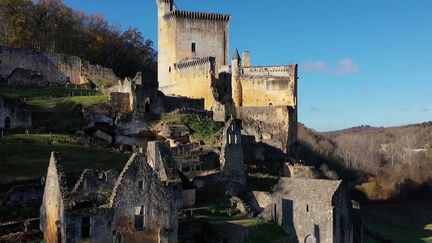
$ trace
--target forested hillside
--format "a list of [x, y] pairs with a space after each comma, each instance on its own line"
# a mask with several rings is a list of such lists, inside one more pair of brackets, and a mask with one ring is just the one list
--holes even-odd
[[64, 5], [61, 0], [0, 0], [0, 45], [19, 48], [31, 49], [36, 51], [64, 53], [81, 57], [93, 63], [113, 69], [118, 77], [134, 76], [137, 71], [142, 71], [145, 79], [156, 80], [156, 54], [151, 40], [145, 39], [141, 32], [135, 28], [128, 28], [123, 31], [117, 26], [111, 25], [102, 15], [87, 15]]
[[412, 196], [414, 194], [430, 190], [432, 185], [432, 122], [414, 125], [386, 128], [373, 128], [365, 126], [327, 133], [316, 132], [303, 126], [299, 130], [299, 138], [301, 145], [301, 156], [319, 166], [325, 164], [338, 172], [339, 177], [354, 182], [359, 190], [366, 194], [369, 199], [376, 200], [382, 200]]

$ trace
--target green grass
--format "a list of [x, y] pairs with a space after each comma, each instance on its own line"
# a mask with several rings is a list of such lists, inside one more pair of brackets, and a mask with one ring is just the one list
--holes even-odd
[[81, 105], [87, 107], [99, 103], [107, 102], [107, 97], [103, 95], [96, 95], [94, 96], [78, 96], [61, 98], [47, 99], [30, 100], [26, 102], [31, 105], [36, 107], [36, 111], [51, 112], [53, 111], [58, 112], [70, 111], [74, 109], [77, 105]]
[[[37, 179], [42, 176], [46, 176], [46, 173], [51, 151], [55, 151], [60, 153], [61, 161], [64, 166], [65, 172], [69, 174], [80, 174], [84, 168], [99, 169], [114, 169], [121, 170], [128, 159], [129, 155], [111, 152], [111, 151], [80, 146], [59, 144], [50, 144], [46, 136], [41, 136], [31, 140], [33, 143], [22, 143], [18, 142], [23, 138], [20, 134], [11, 138], [8, 144], [4, 143], [0, 143], [0, 174], [0, 184], [20, 182]], [[55, 135], [62, 139], [71, 139], [66, 137]]]
[[215, 122], [210, 118], [196, 114], [184, 114], [170, 113], [166, 113], [161, 116], [161, 121], [170, 122], [172, 123], [183, 124], [185, 125], [191, 130], [192, 136], [195, 140], [202, 141], [207, 142], [205, 143], [210, 143], [217, 139], [221, 132], [223, 128], [223, 124]]
[[78, 89], [59, 87], [20, 87], [1, 84], [0, 87], [0, 94], [8, 97], [15, 98], [31, 98], [40, 97], [38, 98], [47, 97], [52, 97], [50, 96], [61, 97], [79, 95], [83, 94], [88, 95], [89, 93], [94, 95], [99, 93], [92, 90], [82, 89]]
[[241, 234], [245, 235], [245, 231], [250, 235], [249, 242], [253, 243], [266, 242], [279, 242], [288, 239], [287, 234], [278, 226], [274, 222], [269, 222], [254, 218], [249, 218], [238, 211], [233, 211], [226, 207], [224, 207], [218, 204], [205, 204], [196, 206], [193, 211], [193, 218], [188, 218], [184, 215], [180, 215], [179, 220], [180, 223], [190, 220], [206, 221], [210, 224], [211, 228], [215, 230], [217, 234], [223, 237]]
[[112, 83], [102, 78], [95, 76], [90, 76], [86, 78], [96, 87], [99, 88], [107, 88], [112, 87]]
[[74, 145], [85, 144], [87, 141], [84, 139], [77, 137], [69, 135], [59, 134], [10, 134], [12, 135], [8, 135], [0, 142], [7, 143], [13, 143], [36, 144], [53, 144]]
[[288, 235], [284, 232], [282, 228], [277, 225], [273, 222], [270, 222], [256, 219], [254, 223], [253, 224], [254, 229], [252, 232], [251, 238], [250, 239], [250, 243], [273, 242], [281, 242], [288, 239]]
[[[432, 242], [432, 202], [426, 202], [422, 203], [393, 204], [389, 205], [365, 206], [361, 209], [365, 229], [366, 229], [386, 239], [396, 242], [405, 242], [409, 243], [424, 242]], [[365, 242], [375, 242], [369, 237], [365, 237]]]
[[107, 101], [107, 96], [99, 95], [97, 96], [83, 96], [60, 98], [44, 100], [33, 100], [26, 102], [34, 107], [33, 118], [33, 127], [44, 127], [53, 132], [64, 132], [80, 130], [84, 123], [81, 107], [86, 107]]

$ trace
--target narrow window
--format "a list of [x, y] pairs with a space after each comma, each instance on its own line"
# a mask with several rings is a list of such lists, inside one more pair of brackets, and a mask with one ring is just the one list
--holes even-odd
[[140, 230], [144, 228], [144, 206], [138, 206], [140, 207], [135, 207], [135, 228], [136, 230]]
[[144, 182], [143, 181], [139, 181], [138, 183], [138, 187], [140, 190], [144, 189]]
[[306, 211], [309, 212], [309, 205], [306, 205]]
[[81, 227], [81, 235], [82, 239], [87, 239], [91, 237], [91, 230], [90, 217], [84, 217], [82, 218]]
[[171, 72], [171, 66], [169, 66], [169, 72]]
[[192, 53], [195, 53], [196, 51], [196, 43], [192, 43], [191, 47]]

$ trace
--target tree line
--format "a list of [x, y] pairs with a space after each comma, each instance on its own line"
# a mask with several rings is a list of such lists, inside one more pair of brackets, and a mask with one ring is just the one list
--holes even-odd
[[385, 128], [373, 131], [357, 132], [348, 132], [330, 136], [324, 135], [300, 125], [299, 130], [299, 141], [302, 146], [301, 157], [317, 166], [329, 165], [338, 172], [339, 177], [355, 183], [359, 190], [363, 192], [371, 199], [388, 199], [403, 196], [407, 187], [426, 186], [431, 190], [432, 186], [432, 139], [432, 123], [421, 124], [401, 127]]
[[36, 51], [64, 53], [70, 55], [78, 56], [94, 64], [112, 68], [116, 75], [123, 78], [133, 76], [139, 71], [143, 72], [143, 77], [148, 80], [155, 81], [157, 72], [156, 55], [152, 41], [144, 38], [139, 30], [131, 27], [123, 31], [117, 26], [111, 25], [102, 15], [88, 15], [68, 7], [60, 0], [0, 0], [0, 45], [11, 47], [31, 49]]

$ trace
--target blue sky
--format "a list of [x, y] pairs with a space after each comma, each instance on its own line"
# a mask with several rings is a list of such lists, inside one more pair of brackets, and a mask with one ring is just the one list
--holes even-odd
[[[180, 9], [228, 13], [232, 15], [230, 32], [231, 42], [231, 53], [237, 47], [240, 51], [247, 50], [251, 51], [253, 65], [267, 65], [296, 63], [300, 64], [299, 75], [299, 121], [316, 130], [323, 131], [339, 129], [358, 125], [391, 126], [428, 121], [432, 119], [432, 0], [325, 0], [267, 0], [177, 0], [177, 4]], [[124, 29], [130, 26], [137, 27], [145, 37], [151, 39], [156, 43], [157, 33], [156, 0], [64, 0], [67, 5], [87, 13], [100, 13], [113, 23]]]

